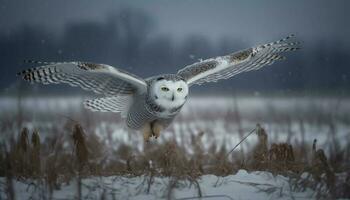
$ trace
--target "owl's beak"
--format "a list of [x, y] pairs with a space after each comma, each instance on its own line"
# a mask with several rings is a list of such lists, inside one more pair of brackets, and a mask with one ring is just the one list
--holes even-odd
[[174, 98], [174, 93], [172, 96], [172, 101], [174, 101], [175, 97]]

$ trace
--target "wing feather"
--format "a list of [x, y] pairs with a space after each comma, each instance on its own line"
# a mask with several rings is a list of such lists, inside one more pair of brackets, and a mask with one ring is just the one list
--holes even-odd
[[276, 61], [285, 59], [285, 57], [279, 54], [284, 52], [293, 51], [300, 49], [299, 42], [289, 42], [289, 40], [295, 35], [291, 35], [287, 37], [277, 41], [262, 45], [240, 51], [224, 56], [209, 59], [195, 63], [184, 68], [180, 70], [177, 74], [186, 80], [189, 85], [197, 84], [200, 85], [206, 82], [215, 82], [221, 79], [227, 79], [240, 73], [259, 69], [267, 65], [271, 65]]
[[104, 112], [112, 112], [121, 113], [121, 116], [125, 118], [127, 115], [127, 113], [132, 102], [133, 101], [133, 97], [129, 95], [125, 95], [127, 96], [120, 96], [106, 97], [89, 100], [85, 100], [84, 103], [85, 108], [87, 108], [93, 111]]
[[126, 123], [128, 127], [135, 129], [141, 129], [144, 124], [152, 121], [156, 119], [156, 115], [150, 111], [147, 107], [145, 99], [145, 97], [141, 95], [142, 96], [136, 96], [134, 97], [134, 101], [128, 112], [126, 119]]
[[79, 87], [85, 90], [89, 90], [99, 94], [110, 95], [131, 94], [135, 92], [144, 93], [147, 89], [147, 85], [143, 79], [135, 75], [108, 65], [82, 62], [49, 63], [40, 62], [37, 64], [49, 64], [47, 65], [41, 66], [34, 68], [28, 69], [18, 73], [25, 81], [47, 84], [52, 84], [65, 83], [75, 87]]

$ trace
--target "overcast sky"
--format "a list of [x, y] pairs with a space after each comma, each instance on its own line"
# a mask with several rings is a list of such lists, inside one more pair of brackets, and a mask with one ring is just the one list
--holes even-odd
[[348, 89], [350, 84], [349, 52], [350, 42], [350, 0], [243, 0], [239, 1], [219, 0], [107, 0], [103, 1], [81, 0], [0, 0], [0, 58], [2, 62], [0, 88], [12, 88], [19, 79], [13, 74], [27, 67], [20, 61], [27, 59], [50, 61], [60, 61], [75, 60], [90, 61], [120, 66], [124, 69], [141, 76], [146, 77], [160, 73], [174, 73], [181, 67], [195, 62], [199, 59], [222, 55], [241, 49], [277, 40], [294, 32], [297, 40], [302, 42], [302, 50], [289, 56], [287, 61], [259, 71], [238, 76], [232, 80], [224, 81], [218, 87], [226, 84], [227, 88], [250, 89], [258, 90], [263, 88], [292, 89], [311, 89], [330, 90], [334, 88]]
[[279, 0], [257, 1], [201, 0], [191, 0], [175, 1], [165, 0], [161, 1], [153, 0], [118, 1], [116, 0], [96, 1], [82, 0], [78, 1], [64, 0], [55, 1], [39, 0], [0, 0], [0, 23], [1, 27], [0, 32], [10, 33], [23, 25], [36, 25], [43, 26], [59, 34], [67, 23], [87, 21], [104, 21], [107, 16], [117, 12], [119, 8], [127, 6], [143, 10], [152, 16], [156, 22], [155, 33], [170, 35], [176, 39], [180, 39], [190, 34], [201, 34], [213, 39], [225, 36], [237, 38], [253, 43], [264, 41], [268, 38], [274, 39], [290, 33], [296, 33], [305, 39], [313, 38], [320, 39], [327, 37], [334, 37], [349, 43], [350, 28], [349, 24], [350, 14], [349, 15], [350, 1], [344, 0], [331, 1], [321, 0], [303, 0], [283, 1]]

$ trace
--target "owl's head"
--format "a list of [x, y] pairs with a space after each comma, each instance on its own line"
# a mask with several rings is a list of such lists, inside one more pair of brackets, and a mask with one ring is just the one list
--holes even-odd
[[187, 98], [189, 90], [187, 83], [183, 80], [169, 77], [161, 77], [163, 76], [156, 78], [150, 88], [151, 95], [153, 95], [153, 97], [156, 103], [166, 109], [169, 109], [176, 108], [183, 105], [185, 102]]

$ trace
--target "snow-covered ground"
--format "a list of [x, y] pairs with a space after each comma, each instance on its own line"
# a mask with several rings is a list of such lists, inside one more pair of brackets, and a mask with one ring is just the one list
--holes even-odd
[[[133, 178], [116, 176], [106, 177], [94, 177], [82, 179], [81, 184], [81, 195], [82, 199], [137, 199], [141, 200], [152, 199], [187, 199], [193, 197], [198, 197], [202, 195], [204, 199], [220, 199], [224, 200], [231, 199], [249, 199], [253, 200], [280, 199], [313, 199], [315, 194], [313, 190], [306, 190], [302, 192], [291, 191], [292, 185], [288, 178], [279, 175], [275, 176], [267, 172], [253, 172], [249, 173], [244, 170], [240, 170], [234, 175], [223, 177], [219, 177], [212, 175], [206, 175], [202, 176], [197, 180], [198, 184], [187, 181], [180, 181], [176, 182], [174, 178], [157, 177], [153, 177], [152, 184], [148, 189], [148, 183], [151, 178], [147, 176], [131, 177]], [[37, 180], [30, 183], [26, 182], [15, 181], [14, 186], [15, 194], [17, 199], [38, 199], [44, 195], [49, 195], [45, 192], [40, 192], [44, 190]], [[53, 191], [53, 199], [76, 199], [78, 195], [78, 187], [77, 180], [73, 180], [60, 188], [60, 190]], [[0, 177], [0, 182], [4, 185], [5, 179]], [[0, 196], [5, 197], [5, 194], [1, 190]]]

